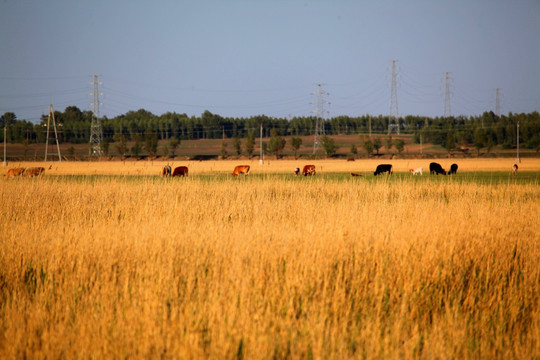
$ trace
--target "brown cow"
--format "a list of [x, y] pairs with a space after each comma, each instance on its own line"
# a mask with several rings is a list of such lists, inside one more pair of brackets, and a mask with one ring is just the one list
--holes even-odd
[[23, 174], [24, 177], [33, 177], [42, 175], [45, 171], [45, 168], [41, 167], [32, 167], [26, 169]]
[[359, 177], [363, 176], [362, 174], [354, 173], [351, 172], [350, 175], [352, 177]]
[[162, 172], [162, 177], [167, 177], [171, 176], [171, 167], [168, 165], [167, 165], [163, 167]]
[[9, 169], [6, 175], [5, 174], [6, 178], [21, 176], [24, 173], [25, 169], [26, 168], [11, 168], [13, 169]]
[[516, 174], [518, 170], [518, 166], [517, 164], [513, 164], [512, 169], [512, 174], [515, 175], [516, 175]]
[[181, 177], [188, 176], [188, 167], [184, 166], [180, 166], [175, 168], [172, 174], [172, 177], [179, 176], [183, 176]]
[[302, 173], [304, 176], [308, 176], [315, 175], [316, 173], [315, 169], [315, 165], [305, 165], [303, 169]]
[[237, 176], [240, 174], [250, 175], [249, 174], [250, 170], [250, 166], [248, 165], [239, 165], [241, 166], [236, 166], [233, 171], [232, 176]]

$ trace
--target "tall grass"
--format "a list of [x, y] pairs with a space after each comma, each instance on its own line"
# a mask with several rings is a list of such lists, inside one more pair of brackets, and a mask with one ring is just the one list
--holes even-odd
[[0, 358], [331, 358], [531, 358], [540, 357], [540, 235], [538, 231], [540, 193], [537, 185], [505, 183], [491, 185], [446, 181], [434, 183], [408, 181], [338, 181], [318, 177], [293, 182], [282, 178], [223, 178], [214, 182], [195, 177], [176, 179], [141, 178], [139, 182], [120, 177], [75, 180], [59, 176], [1, 182], [0, 193]]

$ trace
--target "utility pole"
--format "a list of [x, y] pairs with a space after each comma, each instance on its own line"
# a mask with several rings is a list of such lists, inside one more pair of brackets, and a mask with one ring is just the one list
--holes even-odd
[[47, 161], [48, 149], [49, 140], [50, 136], [51, 118], [52, 116], [55, 138], [57, 147], [58, 161], [61, 162], [61, 157], [59, 144], [57, 128], [55, 118], [53, 106], [54, 105], [50, 104], [47, 125], [47, 132], [46, 143], [44, 160], [45, 162]]
[[517, 157], [516, 162], [519, 163], [520, 163], [519, 146], [519, 120], [517, 123]]
[[451, 105], [450, 101], [451, 95], [451, 81], [450, 72], [446, 72], [445, 75], [445, 83], [444, 104], [444, 117], [450, 117], [451, 115]]
[[320, 137], [325, 136], [324, 121], [324, 115], [329, 112], [324, 110], [324, 105], [330, 105], [330, 102], [326, 101], [324, 98], [330, 94], [322, 89], [323, 84], [317, 84], [317, 91], [311, 95], [316, 95], [316, 108], [315, 112], [316, 116], [315, 132], [314, 137], [313, 154], [315, 154], [320, 143]]
[[495, 110], [495, 114], [498, 116], [500, 116], [500, 88], [496, 88], [496, 99]]
[[263, 132], [263, 125], [261, 121], [260, 130], [260, 157], [259, 162], [260, 164], [264, 164], [263, 153], [263, 148], [262, 144], [263, 144], [262, 138]]
[[98, 75], [93, 75], [93, 82], [90, 84], [93, 84], [93, 115], [91, 124], [90, 149], [90, 156], [103, 156], [102, 144], [103, 136], [102, 125], [99, 113], [99, 107], [101, 103], [99, 101], [99, 95], [103, 95], [98, 92], [98, 85], [101, 85], [101, 82], [98, 82]]
[[371, 115], [368, 115], [369, 119], [369, 137], [371, 140], [372, 134], [371, 119]]
[[400, 134], [399, 117], [398, 105], [397, 94], [397, 77], [398, 77], [396, 64], [396, 60], [392, 60], [392, 65], [391, 86], [390, 107], [388, 123], [388, 134], [392, 133], [392, 128], [396, 128], [398, 136]]

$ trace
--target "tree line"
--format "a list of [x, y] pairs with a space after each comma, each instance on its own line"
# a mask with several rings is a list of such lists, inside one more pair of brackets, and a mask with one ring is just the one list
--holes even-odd
[[[517, 146], [517, 127], [519, 122], [520, 145], [537, 150], [540, 145], [540, 115], [537, 111], [530, 113], [510, 114], [499, 116], [490, 111], [478, 116], [437, 117], [409, 116], [392, 119], [385, 115], [374, 116], [364, 115], [355, 117], [347, 116], [337, 116], [324, 121], [324, 133], [328, 136], [343, 134], [388, 134], [388, 123], [397, 123], [401, 133], [414, 135], [414, 141], [440, 145], [450, 151], [469, 146], [489, 148], [500, 144], [503, 148], [512, 148]], [[262, 136], [266, 138], [271, 136], [296, 137], [314, 134], [316, 118], [312, 116], [287, 118], [277, 118], [261, 115], [244, 118], [231, 118], [205, 111], [199, 116], [191, 116], [170, 112], [158, 116], [141, 108], [112, 118], [102, 117], [103, 140], [109, 143], [117, 143], [121, 141], [133, 141], [142, 143], [147, 141], [172, 140], [187, 140], [224, 138], [228, 139], [258, 137], [262, 128]], [[91, 111], [81, 111], [77, 106], [69, 106], [63, 112], [55, 111], [54, 115], [61, 142], [74, 143], [88, 143], [90, 138], [90, 129], [93, 115]], [[48, 115], [43, 115], [40, 122], [36, 124], [25, 120], [18, 120], [14, 113], [8, 112], [0, 117], [0, 128], [7, 128], [6, 138], [9, 143], [45, 143], [47, 134], [46, 127]], [[0, 139], [4, 140], [4, 132], [0, 130]]]

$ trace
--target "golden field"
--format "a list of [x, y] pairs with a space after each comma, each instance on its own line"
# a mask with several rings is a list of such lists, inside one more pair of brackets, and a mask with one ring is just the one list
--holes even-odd
[[[271, 160], [262, 165], [255, 161], [178, 162], [191, 168], [189, 178], [162, 179], [158, 175], [164, 162], [141, 162], [47, 163], [44, 177], [0, 180], [0, 358], [83, 358], [280, 359], [284, 358], [343, 359], [385, 359], [540, 358], [540, 189], [537, 181], [519, 183], [511, 180], [490, 184], [454, 180], [458, 177], [423, 177], [425, 181], [414, 181], [412, 176], [393, 180], [383, 176], [372, 182], [361, 178], [303, 177], [281, 176], [308, 162]], [[311, 161], [321, 174], [352, 171], [370, 174], [380, 161], [327, 161]], [[459, 172], [509, 171], [512, 160], [438, 160], [447, 170], [452, 162], [459, 163]], [[393, 165], [395, 173], [422, 166], [427, 174], [430, 160], [382, 160]], [[252, 165], [252, 174], [269, 174], [249, 177], [207, 176], [225, 174], [241, 163]], [[525, 159], [518, 174], [540, 171], [540, 159]], [[44, 164], [20, 163], [24, 167]]]

